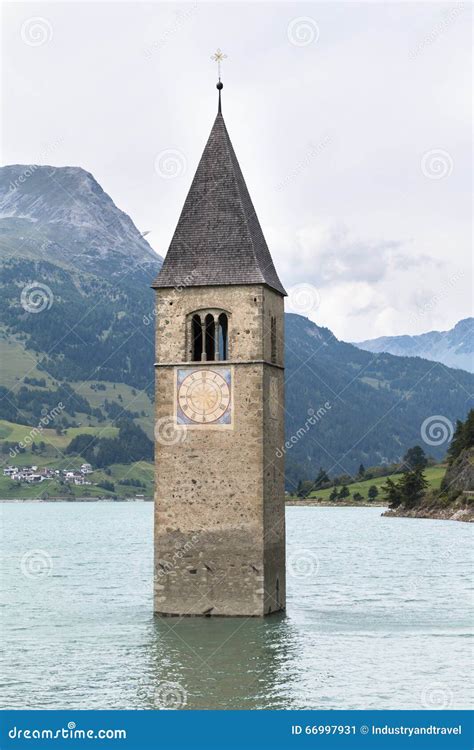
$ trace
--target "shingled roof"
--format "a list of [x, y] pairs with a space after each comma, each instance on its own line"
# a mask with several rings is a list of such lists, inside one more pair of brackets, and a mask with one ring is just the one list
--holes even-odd
[[281, 294], [286, 294], [277, 274], [222, 116], [220, 111], [216, 118], [192, 183], [167, 254], [159, 274], [152, 286], [156, 288], [183, 286], [232, 285], [265, 284]]

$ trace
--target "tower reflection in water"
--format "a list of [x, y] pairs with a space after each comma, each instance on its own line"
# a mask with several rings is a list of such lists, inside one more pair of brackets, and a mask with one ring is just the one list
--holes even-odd
[[151, 629], [152, 641], [149, 645], [150, 664], [139, 690], [140, 701], [144, 709], [223, 709], [288, 708], [289, 698], [294, 677], [291, 664], [295, 664], [293, 651], [295, 644], [291, 636], [291, 624], [284, 615], [275, 615], [269, 618], [155, 618]]

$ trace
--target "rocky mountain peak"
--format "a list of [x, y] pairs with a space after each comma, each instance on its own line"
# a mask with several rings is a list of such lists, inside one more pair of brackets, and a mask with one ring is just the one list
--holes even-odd
[[0, 249], [5, 254], [13, 254], [20, 238], [24, 252], [29, 256], [44, 258], [46, 249], [48, 258], [90, 272], [104, 271], [103, 262], [107, 262], [107, 273], [112, 275], [124, 265], [137, 264], [142, 267], [152, 266], [156, 270], [160, 268], [162, 260], [149, 245], [128, 215], [119, 209], [90, 173], [79, 167], [56, 167], [44, 165], [11, 165], [0, 168]]
[[418, 335], [387, 336], [355, 343], [355, 345], [364, 350], [376, 353], [385, 352], [400, 356], [419, 357], [433, 361], [439, 361], [450, 367], [464, 369], [470, 372], [474, 372], [474, 339], [473, 335], [474, 323], [474, 318], [465, 318], [460, 321], [451, 329], [447, 331], [431, 331]]

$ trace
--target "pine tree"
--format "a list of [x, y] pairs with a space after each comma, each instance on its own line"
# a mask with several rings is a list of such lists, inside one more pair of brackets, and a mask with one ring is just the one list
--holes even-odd
[[358, 470], [357, 476], [362, 478], [365, 474], [365, 468], [363, 464], [361, 463]]
[[452, 464], [462, 451], [473, 446], [474, 444], [474, 409], [471, 409], [464, 423], [460, 420], [457, 420], [456, 427], [448, 452], [448, 463]]
[[464, 447], [464, 423], [460, 420], [456, 420], [456, 426], [453, 437], [447, 452], [448, 459], [448, 463], [452, 464], [454, 461], [460, 454]]
[[303, 498], [307, 497], [313, 489], [313, 483], [308, 480], [300, 480], [298, 484], [297, 496]]
[[316, 489], [320, 488], [323, 484], [331, 482], [325, 470], [321, 467], [320, 467], [319, 471], [314, 483], [314, 488]]
[[417, 468], [423, 469], [427, 466], [428, 460], [424, 451], [419, 444], [407, 450], [407, 451], [403, 459], [403, 466], [410, 470]]
[[377, 487], [373, 485], [369, 487], [368, 492], [368, 499], [373, 501], [374, 500], [375, 500], [379, 493]]
[[419, 503], [423, 497], [428, 486], [428, 483], [420, 467], [413, 470], [405, 472], [398, 484], [399, 484], [402, 496], [402, 501], [405, 506], [409, 508], [413, 507]]
[[470, 448], [474, 446], [474, 409], [471, 409], [468, 415], [464, 424], [464, 438], [465, 448]]
[[395, 483], [391, 478], [387, 478], [386, 483], [382, 487], [382, 489], [384, 494], [383, 499], [387, 501], [391, 509], [398, 507], [402, 502], [402, 495], [401, 490], [398, 483]]

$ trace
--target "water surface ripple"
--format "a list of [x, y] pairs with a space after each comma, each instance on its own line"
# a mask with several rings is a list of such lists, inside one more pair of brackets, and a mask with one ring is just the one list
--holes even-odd
[[380, 508], [287, 508], [288, 614], [265, 619], [227, 618], [156, 619], [152, 614], [152, 503], [52, 503], [2, 504], [2, 631], [1, 704], [3, 708], [138, 709], [162, 708], [301, 709], [469, 708], [472, 703], [468, 690], [472, 665], [471, 630], [472, 530], [467, 524], [427, 520], [382, 518]]

